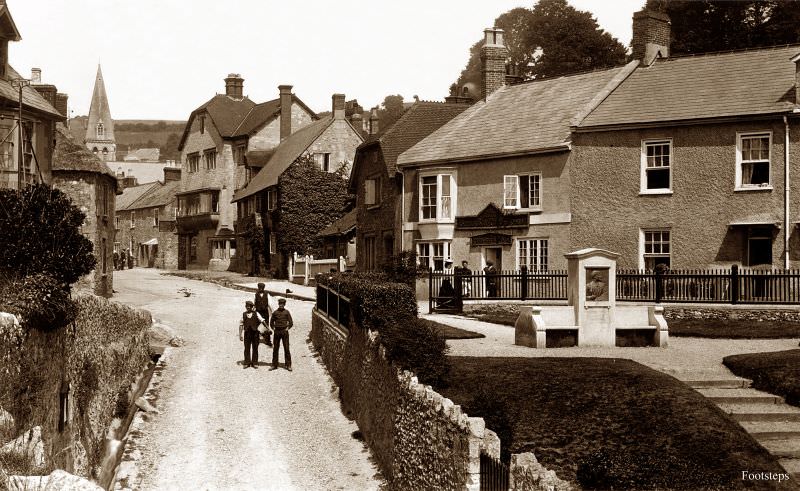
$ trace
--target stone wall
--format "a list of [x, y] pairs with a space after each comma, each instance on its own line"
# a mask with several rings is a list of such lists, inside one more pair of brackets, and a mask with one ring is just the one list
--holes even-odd
[[148, 329], [151, 324], [150, 315], [90, 294], [79, 294], [75, 299], [79, 312], [75, 322], [65, 328], [49, 331], [30, 330], [20, 345], [12, 333], [16, 332], [10, 316], [0, 316], [0, 357], [8, 371], [0, 371], [0, 406], [14, 417], [14, 433], [20, 434], [36, 426], [41, 427], [47, 468], [60, 468], [85, 477], [95, 477], [106, 445], [105, 436], [118, 411], [118, 404], [127, 409], [128, 401], [121, 399], [149, 360], [148, 343]]
[[384, 349], [379, 345], [376, 334], [353, 325], [348, 331], [332, 324], [315, 311], [312, 322], [311, 338], [329, 371], [340, 389], [340, 395], [344, 408], [356, 421], [381, 471], [393, 489], [477, 489], [479, 474], [479, 455], [485, 433], [483, 420], [479, 418], [468, 418], [458, 405], [440, 395], [427, 386], [419, 384], [412, 373], [400, 370], [387, 361]]

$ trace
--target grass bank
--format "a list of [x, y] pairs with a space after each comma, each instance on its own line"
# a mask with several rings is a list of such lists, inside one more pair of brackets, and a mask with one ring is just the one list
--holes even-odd
[[785, 398], [787, 403], [800, 407], [800, 349], [794, 349], [785, 351], [761, 353], [752, 353], [727, 356], [723, 359], [723, 363], [735, 374], [753, 381], [753, 387]]

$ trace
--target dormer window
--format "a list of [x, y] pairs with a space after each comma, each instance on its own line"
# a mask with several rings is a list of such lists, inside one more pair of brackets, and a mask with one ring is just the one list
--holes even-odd
[[98, 139], [103, 139], [105, 136], [105, 131], [104, 126], [102, 122], [98, 122], [96, 126], [96, 135]]

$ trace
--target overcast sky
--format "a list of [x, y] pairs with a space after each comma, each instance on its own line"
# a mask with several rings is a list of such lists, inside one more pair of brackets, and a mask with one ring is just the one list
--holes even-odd
[[[224, 92], [224, 78], [231, 71], [244, 77], [244, 93], [258, 103], [277, 97], [277, 85], [292, 84], [296, 95], [318, 112], [329, 110], [332, 93], [341, 92], [368, 108], [380, 103], [387, 94], [400, 94], [410, 101], [415, 94], [426, 100], [441, 100], [468, 60], [468, 49], [499, 14], [518, 6], [532, 7], [534, 0], [406, 0], [400, 3], [366, 0], [6, 0], [23, 40], [10, 45], [10, 63], [27, 78], [33, 66], [43, 69], [43, 82], [56, 85], [60, 92], [66, 92], [74, 115], [87, 114], [98, 61], [102, 67], [114, 119], [186, 119], [191, 111], [215, 94]], [[569, 0], [577, 9], [592, 11], [601, 26], [626, 46], [630, 43], [632, 14], [643, 6], [644, 0]]]

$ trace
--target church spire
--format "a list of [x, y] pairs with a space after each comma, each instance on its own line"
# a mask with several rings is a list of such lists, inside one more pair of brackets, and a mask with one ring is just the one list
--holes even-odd
[[112, 120], [101, 68], [99, 63], [90, 108], [86, 132], [85, 141], [87, 148], [103, 161], [116, 161], [116, 147], [114, 133], [114, 124]]

